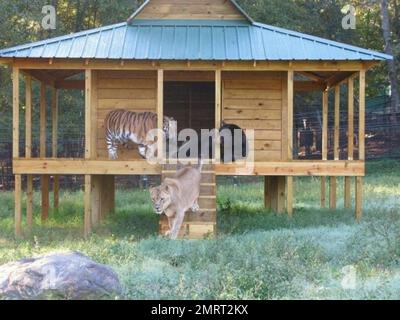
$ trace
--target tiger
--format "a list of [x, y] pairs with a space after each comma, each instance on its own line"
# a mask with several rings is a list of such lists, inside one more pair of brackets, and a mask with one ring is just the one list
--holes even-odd
[[[118, 146], [122, 145], [126, 147], [130, 141], [138, 145], [138, 151], [143, 158], [148, 160], [154, 157], [157, 151], [156, 132], [153, 130], [158, 128], [157, 114], [149, 112], [138, 113], [120, 109], [109, 113], [105, 120], [106, 143], [110, 160], [114, 160], [118, 159]], [[174, 139], [177, 135], [177, 122], [172, 118], [168, 117], [164, 117], [163, 126], [163, 131], [167, 139]]]

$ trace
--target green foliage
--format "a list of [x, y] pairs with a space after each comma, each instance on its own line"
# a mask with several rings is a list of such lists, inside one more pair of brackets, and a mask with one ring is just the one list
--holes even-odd
[[[0, 264], [51, 251], [78, 250], [90, 256], [96, 261], [110, 265], [118, 272], [125, 290], [122, 298], [136, 299], [397, 299], [400, 293], [400, 278], [398, 272], [400, 264], [400, 218], [399, 214], [400, 166], [395, 160], [369, 163], [364, 189], [365, 195], [365, 215], [360, 223], [356, 223], [352, 211], [343, 210], [333, 211], [319, 209], [319, 180], [312, 178], [295, 178], [295, 215], [293, 219], [265, 211], [262, 206], [263, 189], [261, 181], [250, 182], [246, 179], [235, 180], [235, 186], [228, 179], [219, 181], [218, 198], [218, 238], [199, 241], [171, 241], [158, 236], [158, 216], [153, 213], [148, 193], [140, 190], [117, 192], [117, 212], [105, 221], [87, 241], [82, 237], [83, 213], [83, 192], [62, 193], [60, 211], [52, 214], [49, 223], [40, 227], [39, 206], [39, 194], [35, 195], [35, 227], [31, 235], [17, 241], [13, 239], [13, 198], [11, 193], [0, 193]], [[345, 266], [354, 266], [357, 271], [356, 289], [344, 289], [341, 285]], [[339, 189], [338, 198], [343, 199], [343, 190]], [[340, 199], [338, 207], [344, 206]]]

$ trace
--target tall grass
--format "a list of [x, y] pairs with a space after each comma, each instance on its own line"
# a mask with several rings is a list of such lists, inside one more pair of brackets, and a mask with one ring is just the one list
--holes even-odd
[[[352, 210], [320, 210], [319, 205], [319, 178], [296, 178], [295, 215], [293, 219], [266, 211], [263, 207], [263, 185], [261, 180], [250, 183], [246, 180], [225, 178], [220, 180], [218, 192], [218, 237], [201, 241], [170, 241], [158, 236], [158, 218], [152, 211], [147, 191], [118, 191], [117, 196], [117, 212], [111, 216], [86, 241], [82, 236], [83, 210], [83, 196], [82, 192], [62, 193], [60, 211], [54, 212], [47, 224], [41, 227], [37, 213], [33, 232], [20, 240], [13, 239], [13, 197], [11, 193], [0, 194], [0, 265], [23, 257], [61, 250], [78, 250], [88, 255], [98, 262], [110, 265], [119, 273], [124, 289], [122, 298], [131, 299], [377, 299], [400, 299], [400, 165], [393, 161], [369, 163], [364, 188], [365, 200], [364, 219], [359, 223], [355, 221]], [[348, 265], [356, 269], [356, 286], [349, 289], [341, 285]], [[343, 184], [340, 180], [338, 194], [338, 208], [343, 208]], [[35, 195], [35, 213], [39, 212], [38, 195]]]

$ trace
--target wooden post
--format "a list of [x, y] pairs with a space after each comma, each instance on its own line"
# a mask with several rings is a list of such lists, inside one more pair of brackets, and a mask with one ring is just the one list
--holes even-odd
[[[164, 70], [159, 69], [157, 73], [157, 105], [158, 125], [158, 129], [162, 131], [163, 131], [164, 111]], [[164, 157], [163, 151], [164, 149], [163, 136], [162, 136], [158, 138], [158, 157], [159, 161], [162, 161]]]
[[328, 115], [329, 93], [326, 89], [323, 93], [323, 118], [322, 139], [322, 160], [327, 160], [328, 158]]
[[[354, 82], [352, 76], [348, 80], [348, 160], [351, 161], [354, 159]], [[344, 198], [344, 205], [348, 210], [351, 206], [351, 177], [345, 177]]]
[[[92, 80], [93, 71], [88, 69], [85, 72], [85, 159], [89, 160], [92, 158], [93, 148], [92, 133], [93, 129], [92, 127], [93, 123], [92, 118]], [[92, 175], [85, 175], [84, 200], [84, 206], [85, 210], [84, 219], [84, 235], [87, 236], [91, 233], [92, 227]]]
[[222, 103], [222, 72], [219, 68], [215, 72], [215, 129], [217, 130], [215, 142], [215, 159], [216, 163], [219, 163], [221, 159], [220, 141], [219, 132], [220, 131], [218, 131], [221, 126], [222, 120], [222, 109], [221, 111]]
[[337, 178], [335, 177], [330, 177], [330, 183], [329, 194], [330, 192], [329, 201], [330, 209], [335, 210], [336, 208], [337, 190]]
[[[287, 97], [288, 101], [287, 123], [288, 137], [288, 143], [287, 158], [289, 161], [293, 160], [293, 138], [294, 116], [294, 74], [293, 70], [288, 70], [288, 81], [287, 83], [288, 91]], [[286, 208], [289, 215], [291, 218], [293, 215], [293, 177], [289, 175], [286, 179]]]
[[103, 176], [102, 187], [102, 196], [101, 219], [105, 218], [108, 214], [110, 214], [114, 213], [115, 209], [115, 178], [114, 176], [106, 175], [108, 176]]
[[321, 177], [321, 197], [320, 201], [321, 205], [321, 208], [326, 208], [326, 177]]
[[[20, 89], [19, 80], [20, 70], [14, 66], [12, 79], [13, 83], [13, 159], [19, 159], [19, 122], [20, 118], [19, 109], [20, 108], [19, 103], [20, 103], [19, 98]], [[15, 175], [15, 182], [14, 205], [15, 203], [14, 212], [15, 234], [16, 238], [22, 236], [22, 223], [21, 200], [21, 194], [22, 190], [21, 183], [21, 175]]]
[[[55, 88], [53, 88], [52, 93], [52, 157], [57, 159], [58, 155], [58, 90]], [[54, 175], [53, 188], [53, 202], [54, 209], [58, 209], [59, 205], [59, 177], [58, 175]]]
[[[361, 70], [359, 76], [359, 96], [360, 94], [359, 101], [359, 160], [365, 161], [365, 104], [366, 74], [366, 70]], [[363, 177], [356, 177], [356, 217], [358, 220], [362, 218], [363, 209], [362, 200], [362, 191]]]
[[355, 211], [356, 215], [356, 219], [359, 220], [362, 218], [363, 208], [362, 209], [363, 204], [362, 203], [363, 184], [362, 182], [363, 178], [361, 177], [356, 177], [355, 190], [356, 188], [355, 194], [356, 198]]
[[[340, 158], [340, 102], [340, 85], [335, 86], [335, 98], [334, 121], [334, 160], [339, 162]], [[337, 197], [337, 177], [330, 177], [330, 209], [336, 209]]]
[[15, 233], [16, 237], [18, 237], [22, 236], [22, 215], [21, 202], [22, 194], [21, 175], [15, 175]]
[[[25, 78], [25, 83], [26, 91], [25, 102], [26, 106], [25, 113], [25, 157], [29, 160], [32, 156], [32, 77], [28, 75]], [[26, 213], [27, 225], [30, 230], [33, 225], [33, 176], [28, 174], [27, 179], [27, 208]]]
[[361, 70], [363, 71], [360, 71], [359, 82], [360, 80], [359, 88], [360, 92], [359, 93], [359, 147], [359, 160], [364, 161], [365, 159], [365, 102], [366, 74], [365, 70]]
[[340, 96], [340, 87], [338, 84], [335, 88], [335, 111], [334, 132], [334, 160], [336, 161], [340, 160]]
[[264, 194], [265, 207], [277, 213], [284, 213], [285, 209], [285, 203], [286, 181], [286, 177], [274, 176], [265, 177], [265, 196]]
[[[323, 115], [322, 136], [322, 160], [327, 160], [328, 158], [328, 111], [329, 97], [329, 93], [326, 89], [323, 93]], [[326, 177], [321, 177], [321, 208], [325, 208], [326, 206]]]
[[[46, 84], [43, 82], [41, 82], [40, 95], [40, 158], [46, 158], [46, 135], [47, 119], [46, 106], [47, 108], [46, 99]], [[41, 178], [42, 215], [41, 218], [43, 223], [47, 220], [49, 216], [49, 175], [42, 175]]]
[[92, 185], [92, 179], [91, 175], [85, 175], [84, 197], [84, 206], [85, 210], [84, 217], [84, 233], [85, 237], [89, 236], [91, 232], [92, 228], [92, 220], [91, 222], [92, 216], [92, 200], [91, 195], [92, 195], [91, 191]]

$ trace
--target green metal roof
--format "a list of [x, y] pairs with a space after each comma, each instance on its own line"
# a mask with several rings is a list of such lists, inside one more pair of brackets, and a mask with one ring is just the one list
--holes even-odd
[[128, 23], [122, 23], [90, 30], [6, 49], [0, 50], [0, 58], [65, 58], [143, 60], [187, 60], [230, 61], [277, 61], [281, 60], [290, 61], [302, 60], [321, 61], [332, 61], [359, 60], [368, 61], [393, 59], [389, 55], [305, 34], [250, 21], [180, 20], [141, 20], [135, 19]]

